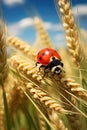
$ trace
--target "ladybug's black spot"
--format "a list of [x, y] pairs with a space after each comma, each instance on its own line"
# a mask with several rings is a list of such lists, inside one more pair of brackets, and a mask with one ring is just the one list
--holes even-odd
[[42, 56], [46, 55], [44, 54], [46, 53], [42, 53]]
[[39, 60], [42, 60], [42, 57], [40, 57]]

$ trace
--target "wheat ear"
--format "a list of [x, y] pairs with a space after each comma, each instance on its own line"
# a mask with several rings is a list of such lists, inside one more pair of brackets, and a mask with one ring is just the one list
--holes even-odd
[[52, 43], [51, 40], [48, 35], [46, 30], [44, 28], [42, 20], [38, 17], [35, 17], [34, 20], [35, 25], [37, 32], [38, 35], [37, 36], [36, 43], [35, 41], [34, 48], [35, 48], [39, 49], [36, 47], [40, 47], [39, 48], [44, 46], [45, 47], [52, 47]]
[[34, 59], [35, 60], [36, 53], [35, 53], [34, 49], [32, 49], [30, 45], [27, 44], [27, 43], [20, 39], [16, 37], [12, 36], [11, 36], [7, 38], [7, 45], [10, 45], [8, 46], [13, 47], [20, 51], [28, 57], [30, 57]]
[[[53, 81], [55, 85], [53, 86], [57, 87], [54, 89], [58, 89], [61, 99], [63, 102], [67, 103], [66, 105], [65, 103], [64, 108], [69, 110], [73, 112], [78, 112], [78, 105], [77, 100], [74, 99], [73, 101], [73, 97], [79, 97], [85, 101], [87, 101], [87, 92], [81, 87], [79, 87], [81, 86], [72, 79], [68, 78], [67, 79], [66, 73], [63, 72], [59, 75], [55, 75], [54, 73], [54, 75], [49, 72], [50, 74], [47, 75], [51, 78], [51, 81]], [[79, 128], [79, 129], [85, 126], [83, 124], [82, 126], [82, 121], [80, 119], [80, 115], [74, 114], [70, 115], [67, 115], [68, 119], [70, 122], [70, 124], [73, 130]], [[68, 106], [67, 104], [68, 104], [70, 105]], [[74, 126], [73, 124], [74, 122]]]
[[[57, 114], [64, 112], [65, 112], [65, 111], [60, 104], [56, 103], [57, 102], [53, 99], [52, 98], [51, 96], [50, 96], [45, 92], [41, 89], [37, 87], [30, 83], [26, 85], [28, 86], [27, 87], [29, 91], [26, 91], [30, 94], [29, 95], [33, 96], [33, 100], [35, 101], [35, 99], [37, 104], [38, 102], [38, 106], [42, 106], [40, 108], [43, 112], [43, 107], [44, 109], [47, 113], [51, 112], [52, 114], [53, 111], [57, 112]], [[58, 129], [59, 128], [61, 130], [66, 130], [66, 129], [61, 119], [59, 118], [57, 118], [57, 120], [59, 124], [57, 128]], [[54, 124], [56, 125], [56, 121]]]
[[57, 0], [58, 6], [59, 4], [59, 9], [62, 15], [63, 26], [64, 26], [66, 33], [66, 37], [67, 43], [69, 50], [72, 55], [74, 60], [77, 65], [77, 66], [81, 66], [80, 65], [83, 59], [83, 57], [80, 45], [80, 41], [78, 31], [74, 18], [71, 8], [70, 3], [68, 0]]
[[36, 87], [33, 85], [29, 83], [28, 85], [27, 83], [27, 87], [29, 90], [29, 94], [30, 92], [35, 99], [36, 100], [38, 101], [39, 99], [40, 104], [43, 104], [46, 108], [47, 109], [50, 111], [56, 111], [60, 113], [62, 112], [66, 112], [62, 107], [61, 105], [57, 103], [54, 99], [53, 100], [51, 96], [50, 96], [45, 92], [41, 89]]
[[3, 21], [1, 19], [0, 21], [0, 81], [2, 79], [3, 80], [7, 77], [8, 73], [8, 67], [7, 62], [7, 58], [6, 45], [6, 40], [5, 27], [3, 26], [5, 26]]
[[72, 79], [67, 77], [65, 73], [61, 79], [60, 78], [60, 83], [64, 86], [62, 87], [66, 89], [65, 90], [69, 89], [67, 90], [76, 96], [86, 101], [87, 101], [87, 94], [86, 90], [81, 87], [80, 84], [76, 83], [75, 80]]

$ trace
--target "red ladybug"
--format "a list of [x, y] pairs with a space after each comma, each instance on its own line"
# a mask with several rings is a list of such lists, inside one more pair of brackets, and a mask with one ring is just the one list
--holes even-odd
[[60, 74], [60, 72], [62, 72], [63, 63], [61, 62], [61, 58], [59, 54], [58, 55], [57, 51], [51, 48], [45, 48], [41, 50], [40, 50], [37, 55], [37, 61], [36, 66], [38, 63], [41, 64], [40, 68], [42, 68], [43, 66], [44, 70], [50, 69], [48, 70], [51, 70], [53, 73]]

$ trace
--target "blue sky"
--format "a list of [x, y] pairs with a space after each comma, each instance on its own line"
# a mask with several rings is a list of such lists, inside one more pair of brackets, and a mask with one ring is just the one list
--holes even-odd
[[[5, 21], [8, 27], [8, 34], [14, 35], [19, 37], [28, 42], [31, 44], [32, 44], [35, 42], [36, 38], [36, 34], [33, 22], [33, 18], [36, 16], [38, 16], [43, 20], [45, 29], [46, 29], [53, 43], [56, 44], [60, 43], [63, 44], [64, 42], [64, 38], [65, 38], [63, 34], [64, 32], [63, 28], [61, 26], [61, 22], [57, 13], [56, 8], [55, 10], [54, 0], [2, 0], [3, 2], [3, 10]], [[80, 25], [81, 28], [87, 30], [87, 0], [72, 0], [72, 7], [74, 14], [76, 18], [79, 18], [79, 24], [78, 22], [76, 23]]]

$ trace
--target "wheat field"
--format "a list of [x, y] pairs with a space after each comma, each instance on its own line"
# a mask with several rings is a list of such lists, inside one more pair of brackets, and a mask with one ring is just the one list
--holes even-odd
[[37, 38], [36, 42], [32, 46], [27, 43], [18, 37], [12, 36], [6, 37], [5, 24], [5, 20], [4, 22], [1, 14], [0, 19], [0, 130], [87, 130], [87, 72], [87, 51], [85, 51], [87, 47], [86, 42], [81, 39], [80, 35], [82, 34], [85, 36], [87, 33], [79, 29], [79, 31], [71, 8], [70, 1], [66, 0], [55, 0], [56, 6], [61, 17], [62, 24], [64, 28], [66, 41], [66, 46], [57, 48], [58, 53], [62, 56], [62, 61], [64, 64], [63, 71], [58, 75], [53, 73], [49, 70], [44, 76], [44, 71], [42, 68], [39, 72], [39, 66], [35, 66], [36, 60], [36, 56], [40, 48], [48, 47], [49, 48], [55, 48], [48, 34], [43, 25], [43, 21], [39, 17], [35, 16], [34, 19], [34, 25], [37, 31]]

